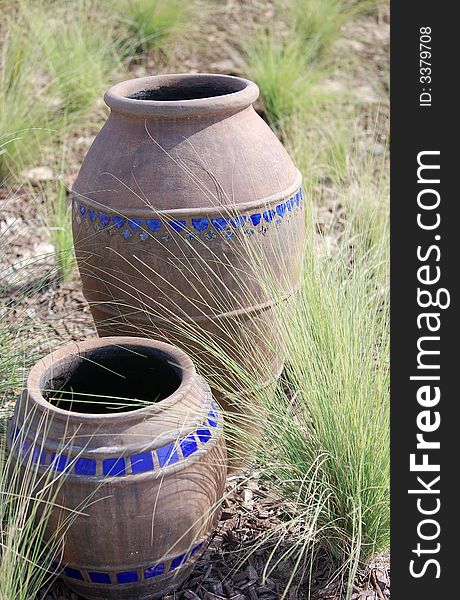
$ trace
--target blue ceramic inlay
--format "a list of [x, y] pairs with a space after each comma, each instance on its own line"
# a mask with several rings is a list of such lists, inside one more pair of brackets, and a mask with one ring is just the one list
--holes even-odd
[[[170, 443], [156, 449], [138, 453], [127, 457], [114, 457], [103, 459], [101, 469], [104, 477], [135, 475], [155, 470], [155, 452], [160, 467], [166, 467], [188, 457], [199, 449], [198, 440], [202, 443], [207, 443], [212, 436], [210, 428], [217, 428], [219, 416], [219, 406], [212, 400], [211, 407], [204, 421], [197, 430], [188, 434], [176, 444]], [[98, 472], [98, 459], [79, 456], [74, 458], [62, 451], [50, 454], [50, 467], [57, 471], [71, 471], [76, 475], [86, 477], [95, 477]], [[32, 451], [32, 459], [35, 464], [46, 465], [47, 453], [40, 445], [34, 445], [27, 439], [19, 438], [18, 451], [25, 461]], [[20, 429], [15, 425], [12, 434], [13, 440], [17, 440], [21, 433]], [[130, 462], [131, 470], [127, 473], [126, 460]], [[178, 454], [179, 446], [181, 450], [181, 455]]]
[[103, 460], [103, 476], [121, 476], [125, 475], [125, 459], [122, 457], [118, 458], [109, 458]]
[[203, 231], [207, 229], [209, 225], [209, 219], [205, 218], [201, 218], [197, 219], [192, 219], [192, 224], [195, 229], [199, 231]]
[[168, 444], [156, 450], [159, 462], [161, 467], [163, 467], [166, 465], [170, 465], [178, 461], [179, 457], [176, 449], [174, 444]]
[[132, 471], [133, 474], [138, 474], [153, 470], [154, 468], [154, 464], [153, 457], [151, 452], [145, 452], [130, 456], [130, 459]]
[[201, 542], [194, 547], [190, 553], [190, 556], [192, 556], [197, 552], [198, 552], [203, 545], [203, 542]]
[[216, 427], [217, 425], [217, 415], [213, 412], [211, 411], [208, 415], [208, 422], [211, 427]]
[[243, 215], [231, 219], [231, 223], [232, 227], [237, 228], [239, 228], [243, 226], [246, 221], [247, 217]]
[[109, 224], [110, 220], [110, 216], [104, 213], [99, 213], [99, 217], [101, 224], [105, 227]]
[[84, 580], [82, 573], [77, 569], [69, 567], [65, 567], [64, 569], [64, 573], [69, 577], [74, 578], [72, 579]]
[[[226, 231], [229, 225], [236, 230], [240, 229], [247, 235], [252, 235], [257, 231], [264, 235], [268, 232], [266, 227], [256, 230], [263, 218], [268, 224], [272, 222], [277, 214], [276, 226], [280, 224], [287, 213], [291, 213], [296, 206], [300, 207], [303, 196], [303, 191], [300, 187], [296, 194], [288, 198], [284, 199], [272, 208], [266, 210], [262, 213], [257, 213], [250, 215], [241, 214], [230, 217], [223, 217], [211, 218], [207, 217], [197, 218], [192, 218], [188, 224], [186, 220], [173, 219], [167, 222], [171, 229], [179, 233], [195, 230], [198, 234], [188, 233], [188, 239], [199, 239], [199, 232], [203, 232], [204, 239], [209, 240], [213, 239], [217, 236], [216, 232], [223, 232], [224, 239], [230, 240], [233, 236], [233, 232]], [[152, 232], [159, 231], [162, 227], [162, 222], [159, 218], [146, 220], [113, 215], [111, 216], [102, 212], [98, 213], [93, 209], [77, 202], [72, 197], [72, 205], [75, 211], [79, 212], [82, 219], [87, 218], [89, 222], [94, 223], [98, 218], [103, 227], [107, 227], [112, 219], [115, 229], [120, 231], [121, 235], [127, 240], [136, 234], [140, 240], [147, 240], [149, 236], [147, 232], [142, 230], [143, 225]], [[166, 241], [172, 238], [165, 236], [161, 238]], [[209, 229], [212, 223], [213, 229]]]
[[211, 435], [211, 433], [209, 429], [205, 428], [199, 428], [196, 433], [198, 437], [201, 442], [205, 443], [210, 439]]
[[46, 452], [39, 446], [35, 445], [33, 449], [32, 455], [32, 459], [33, 463], [37, 464], [44, 465], [46, 461]]
[[212, 223], [215, 229], [219, 231], [220, 231], [224, 230], [227, 226], [227, 219], [223, 218], [214, 218], [216, 219], [212, 219]]
[[177, 232], [179, 232], [186, 228], [186, 221], [184, 220], [173, 220], [168, 222], [171, 228]]
[[[92, 583], [101, 584], [113, 584], [112, 577], [119, 584], [126, 584], [145, 580], [165, 574], [167, 570], [164, 563], [158, 563], [143, 569], [143, 573], [139, 576], [136, 570], [114, 573], [111, 576], [108, 572], [92, 571], [86, 571], [83, 569], [67, 566], [64, 569], [64, 573], [69, 577], [83, 581], [89, 579]], [[203, 546], [205, 542], [201, 541], [193, 547], [189, 553], [184, 553], [172, 558], [169, 568], [169, 572], [179, 568], [188, 560], [192, 558]], [[62, 568], [55, 561], [51, 565], [51, 572], [59, 573]], [[86, 578], [83, 574], [86, 573]]]
[[264, 211], [263, 215], [264, 219], [268, 222], [271, 222], [276, 214], [274, 210], [270, 209], [271, 210]]
[[193, 434], [189, 434], [187, 437], [180, 441], [180, 445], [184, 458], [186, 458], [196, 451], [198, 447], [195, 436]]
[[81, 457], [76, 460], [74, 467], [74, 471], [77, 475], [94, 476], [96, 475], [96, 460], [82, 457]]
[[164, 564], [159, 564], [152, 567], [148, 568], [144, 570], [144, 578], [146, 579], [158, 576], [164, 574], [165, 570]]
[[117, 573], [117, 581], [121, 584], [135, 582], [138, 580], [137, 572], [135, 571], [129, 571], [127, 572]]
[[185, 560], [186, 555], [184, 554], [183, 554], [179, 556], [173, 559], [173, 560], [171, 563], [170, 570], [173, 570], [177, 568], [181, 565], [182, 565]]
[[118, 215], [113, 215], [112, 219], [116, 228], [117, 229], [121, 229], [124, 225], [126, 221], [126, 218]]
[[149, 230], [151, 230], [153, 232], [158, 231], [161, 227], [161, 220], [157, 219], [147, 219], [146, 222], [146, 224]]
[[110, 576], [108, 573], [98, 572], [90, 572], [88, 573], [90, 578], [93, 583], [106, 583], [110, 584], [111, 582]]
[[22, 448], [22, 453], [23, 457], [25, 457], [29, 451], [32, 445], [30, 441], [26, 439], [23, 443]]
[[276, 206], [276, 211], [280, 217], [283, 217], [286, 211], [286, 203], [282, 203]]
[[62, 472], [66, 471], [69, 467], [69, 456], [63, 454], [57, 455], [54, 453], [52, 453], [51, 458], [51, 463], [53, 467], [53, 469]]
[[134, 232], [136, 232], [141, 228], [143, 224], [143, 220], [139, 219], [128, 219], [129, 225]]

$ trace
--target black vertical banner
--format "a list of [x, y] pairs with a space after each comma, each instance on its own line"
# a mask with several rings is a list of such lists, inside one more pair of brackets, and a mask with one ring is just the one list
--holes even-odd
[[391, 198], [392, 395], [392, 514], [391, 587], [393, 600], [431, 600], [460, 598], [460, 538], [460, 424], [458, 419], [460, 399], [460, 337], [458, 281], [460, 277], [460, 154], [458, 41], [460, 37], [460, 22], [454, 15], [455, 3], [393, 0], [391, 14]]

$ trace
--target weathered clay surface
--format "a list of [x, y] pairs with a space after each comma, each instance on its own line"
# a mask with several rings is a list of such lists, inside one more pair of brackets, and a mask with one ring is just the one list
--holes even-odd
[[[255, 83], [235, 77], [212, 75], [173, 75], [135, 79], [114, 86], [104, 97], [112, 112], [87, 155], [73, 189], [73, 224], [75, 245], [85, 296], [90, 302], [99, 335], [135, 335], [169, 340], [197, 356], [210, 339], [220, 343], [223, 355], [236, 360], [252, 374], [255, 385], [272, 385], [282, 371], [283, 355], [276, 327], [276, 303], [290, 297], [298, 284], [303, 253], [304, 217], [300, 175], [278, 139], [251, 106], [259, 94]], [[227, 390], [249, 394], [249, 389], [229, 376], [228, 360], [209, 359], [210, 382], [219, 372]], [[228, 409], [230, 393], [218, 396]]]
[[[68, 509], [79, 511], [66, 534], [63, 553], [55, 566], [69, 586], [86, 599], [140, 600], [160, 596], [183, 581], [204, 549], [218, 518], [225, 483], [226, 457], [221, 410], [213, 399], [208, 385], [197, 375], [192, 362], [185, 353], [167, 344], [139, 338], [109, 337], [65, 346], [37, 363], [31, 370], [9, 432], [9, 442], [14, 457], [30, 470], [33, 464], [38, 466], [40, 487], [58, 475], [65, 476], [54, 501], [56, 505], [48, 525], [48, 536], [56, 532], [62, 519], [70, 514]], [[144, 407], [120, 411], [105, 403], [116, 395], [126, 397], [130, 388], [130, 398], [145, 401]], [[57, 390], [71, 390], [73, 401], [82, 400], [71, 412], [66, 401], [56, 401]], [[88, 390], [94, 395], [89, 403]]]

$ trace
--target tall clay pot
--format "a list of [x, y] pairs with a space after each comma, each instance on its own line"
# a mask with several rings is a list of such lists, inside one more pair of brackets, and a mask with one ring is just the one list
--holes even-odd
[[[177, 586], [190, 572], [203, 549], [217, 521], [225, 483], [226, 461], [225, 445], [222, 435], [222, 418], [208, 386], [196, 373], [193, 363], [185, 353], [170, 345], [139, 338], [111, 337], [66, 345], [42, 360], [32, 368], [9, 430], [9, 444], [14, 457], [30, 474], [33, 464], [38, 469], [37, 488], [44, 487], [53, 479], [57, 490], [46, 532], [49, 538], [56, 532], [65, 533], [63, 554], [55, 566], [70, 588], [87, 599], [141, 600], [159, 597]], [[135, 398], [121, 410], [114, 410], [114, 398]], [[77, 510], [69, 528], [61, 526], [70, 513]], [[139, 401], [145, 401], [145, 406], [139, 409]]]
[[[289, 300], [298, 285], [303, 252], [304, 218], [300, 173], [275, 135], [251, 106], [258, 97], [258, 87], [248, 80], [222, 75], [192, 74], [140, 78], [117, 84], [106, 93], [105, 100], [112, 112], [89, 150], [73, 188], [73, 227], [75, 248], [85, 293], [100, 335], [126, 334], [162, 338], [180, 345], [205, 364], [204, 372], [213, 385], [219, 378], [227, 392], [218, 396], [226, 409], [232, 394], [249, 397], [253, 386], [273, 386], [283, 368], [283, 353], [277, 330], [275, 313], [277, 302]], [[244, 383], [228, 369], [232, 359], [249, 373], [254, 380]], [[221, 346], [221, 358], [202, 350], [209, 341]]]

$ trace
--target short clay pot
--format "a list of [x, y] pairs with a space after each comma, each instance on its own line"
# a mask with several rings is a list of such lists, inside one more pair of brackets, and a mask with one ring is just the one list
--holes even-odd
[[[190, 572], [206, 545], [218, 519], [225, 482], [226, 454], [222, 431], [221, 410], [212, 397], [209, 386], [197, 374], [191, 360], [183, 351], [164, 343], [138, 338], [109, 337], [64, 346], [40, 361], [32, 368], [9, 430], [9, 444], [14, 458], [25, 468], [33, 464], [42, 472], [63, 476], [47, 528], [48, 537], [56, 531], [67, 509], [80, 510], [67, 532], [60, 564], [53, 565], [71, 589], [87, 599], [141, 600], [159, 597], [178, 586]], [[109, 408], [114, 397], [128, 397], [146, 401], [145, 407], [119, 411]]]
[[[117, 84], [106, 93], [105, 100], [112, 112], [91, 146], [75, 182], [72, 194], [74, 243], [84, 291], [100, 335], [135, 335], [168, 340], [209, 362], [207, 370], [228, 380], [223, 387], [251, 397], [251, 386], [244, 386], [229, 373], [228, 361], [213, 360], [210, 353], [203, 355], [202, 335], [219, 342], [225, 355], [238, 361], [253, 377], [254, 386], [274, 386], [283, 366], [283, 353], [276, 324], [276, 304], [290, 299], [299, 284], [304, 245], [305, 224], [301, 176], [279, 140], [252, 107], [259, 94], [256, 84], [245, 79], [222, 75], [194, 74], [146, 77]], [[274, 294], [260, 277], [266, 274], [279, 287]], [[219, 400], [229, 409], [229, 395], [220, 396]], [[179, 330], [182, 322], [190, 328], [185, 336]]]

